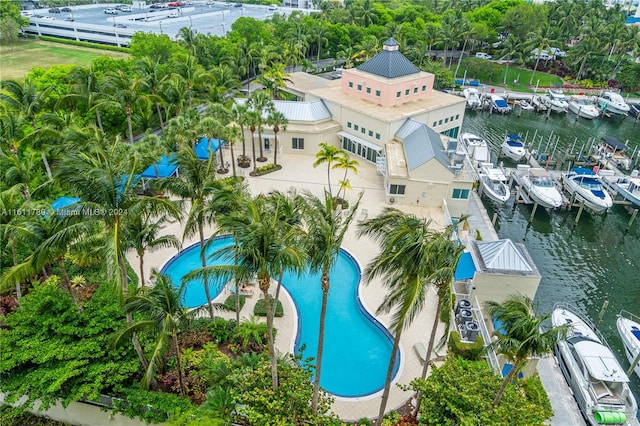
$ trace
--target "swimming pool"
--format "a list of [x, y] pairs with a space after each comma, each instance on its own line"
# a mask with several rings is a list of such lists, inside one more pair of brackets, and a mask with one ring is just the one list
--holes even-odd
[[[360, 269], [356, 261], [345, 251], [341, 250], [338, 261], [330, 273], [331, 285], [327, 308], [321, 386], [328, 392], [341, 397], [360, 397], [380, 391], [383, 387], [392, 347], [392, 338], [388, 331], [364, 309], [358, 297], [358, 287], [361, 277]], [[305, 347], [304, 357], [315, 357], [317, 350], [319, 316], [322, 297], [319, 274], [306, 274], [300, 277], [285, 273], [283, 284], [294, 300], [298, 312], [299, 324], [295, 347], [297, 353], [304, 343]], [[199, 244], [195, 244], [174, 257], [163, 268], [161, 272], [171, 277], [175, 284], [179, 284], [183, 276], [192, 270], [200, 267]], [[206, 303], [206, 296], [201, 282], [189, 282], [183, 303], [188, 307], [195, 307]], [[229, 237], [217, 238], [207, 251], [207, 255], [223, 247], [230, 245], [233, 240]], [[212, 281], [209, 285], [212, 298], [219, 294], [224, 283]], [[208, 264], [226, 263], [219, 259], [209, 259]], [[396, 358], [394, 376], [400, 363], [400, 354]]]

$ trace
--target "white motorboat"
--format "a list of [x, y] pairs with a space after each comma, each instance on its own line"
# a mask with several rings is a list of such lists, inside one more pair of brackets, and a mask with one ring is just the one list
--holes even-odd
[[486, 141], [481, 137], [471, 133], [462, 133], [459, 138], [461, 143], [464, 147], [472, 164], [478, 169], [480, 163], [491, 163], [491, 153]]
[[546, 106], [553, 111], [562, 113], [567, 111], [568, 105], [567, 99], [562, 90], [558, 89], [549, 89], [548, 93], [541, 97]]
[[519, 182], [523, 189], [533, 201], [538, 203], [541, 207], [552, 209], [556, 209], [562, 206], [563, 199], [548, 171], [542, 168], [531, 168], [527, 167], [526, 170], [519, 169], [513, 171], [514, 178]]
[[633, 117], [640, 119], [640, 104], [634, 104], [630, 105], [630, 115]]
[[596, 159], [605, 165], [608, 161], [612, 163], [617, 167], [625, 169], [630, 169], [632, 165], [632, 160], [624, 153], [629, 149], [627, 145], [619, 141], [617, 138], [609, 136], [603, 136], [600, 143], [597, 148]]
[[540, 112], [545, 111], [548, 109], [546, 105], [543, 101], [541, 97], [541, 96], [536, 95], [532, 97], [531, 102], [531, 103], [536, 111]]
[[[640, 354], [640, 317], [632, 314], [626, 311], [621, 311], [617, 318], [616, 325], [625, 349], [624, 351], [630, 364], [632, 364]], [[634, 369], [635, 374], [640, 378], [640, 363], [637, 363]]]
[[622, 425], [637, 424], [636, 416], [637, 404], [629, 385], [629, 378], [605, 340], [592, 323], [575, 309], [564, 303], [558, 303], [554, 307], [551, 317], [553, 326], [569, 326], [566, 338], [558, 339], [554, 351], [561, 370], [572, 391], [581, 412], [589, 425], [598, 426], [604, 424]]
[[626, 115], [629, 113], [630, 109], [629, 105], [625, 102], [621, 95], [615, 92], [608, 91], [604, 91], [601, 95], [597, 97], [597, 102], [601, 109], [614, 114], [622, 115]]
[[511, 194], [509, 188], [507, 179], [503, 172], [498, 168], [494, 168], [491, 164], [482, 166], [479, 170], [480, 191], [491, 199], [499, 203], [504, 203], [509, 199]]
[[519, 161], [526, 155], [526, 150], [520, 136], [518, 135], [510, 134], [506, 136], [504, 141], [501, 147], [503, 154], [515, 161]]
[[594, 119], [600, 116], [601, 111], [591, 102], [584, 98], [578, 98], [574, 97], [569, 100], [568, 105], [568, 109], [579, 117], [587, 119]]
[[494, 94], [490, 96], [492, 112], [497, 113], [503, 114], [507, 114], [512, 112], [512, 108], [508, 104], [505, 99], [498, 95]]
[[612, 199], [608, 192], [604, 190], [600, 176], [590, 169], [582, 168], [577, 167], [562, 175], [562, 181], [565, 189], [579, 202], [583, 201], [586, 207], [597, 213], [603, 213], [612, 207], [613, 203]]
[[466, 106], [471, 109], [476, 109], [482, 107], [482, 101], [479, 93], [477, 89], [473, 88], [467, 88], [463, 90], [463, 95], [466, 100]]
[[603, 183], [614, 193], [619, 195], [639, 208], [640, 208], [640, 177], [635, 176], [620, 176], [615, 174], [611, 176], [603, 176]]
[[523, 111], [531, 111], [535, 109], [533, 105], [528, 102], [527, 100], [523, 99], [521, 99], [518, 103], [518, 104]]

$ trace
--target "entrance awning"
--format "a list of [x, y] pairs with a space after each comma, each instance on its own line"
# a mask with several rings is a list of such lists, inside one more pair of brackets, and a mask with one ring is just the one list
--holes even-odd
[[454, 279], [457, 281], [469, 279], [473, 278], [476, 271], [472, 256], [470, 252], [463, 252], [458, 262], [454, 276]]
[[341, 137], [345, 137], [364, 146], [365, 146], [381, 153], [383, 149], [384, 148], [375, 144], [365, 140], [359, 137], [343, 131], [339, 131], [341, 132], [337, 132], [337, 135]]

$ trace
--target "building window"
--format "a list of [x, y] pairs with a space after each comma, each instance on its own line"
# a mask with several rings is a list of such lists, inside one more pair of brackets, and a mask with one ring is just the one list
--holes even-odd
[[354, 129], [355, 131], [359, 130], [359, 126], [358, 125], [354, 125]]
[[361, 129], [361, 133], [364, 134], [366, 133], [366, 130], [363, 126]]
[[443, 122], [448, 123], [449, 122], [449, 118], [448, 117], [444, 119], [446, 120]]
[[381, 94], [380, 90], [376, 90], [375, 95], [376, 97], [380, 97], [381, 95]]
[[390, 186], [389, 193], [395, 195], [404, 195], [405, 193], [405, 185], [401, 185], [391, 184]]
[[413, 93], [416, 94], [418, 91], [418, 87], [416, 87], [418, 86], [414, 87]]
[[347, 126], [348, 128], [352, 128], [352, 123], [351, 122], [347, 122]]
[[350, 80], [348, 84], [349, 88], [353, 88], [353, 82], [351, 81]]
[[369, 137], [373, 137], [373, 131], [369, 130], [368, 135]]
[[410, 89], [406, 89], [405, 92], [405, 96], [408, 96], [410, 92]]
[[438, 125], [442, 125], [443, 120], [441, 118], [438, 122]]
[[426, 90], [426, 85], [423, 85], [422, 87], [422, 91], [425, 92]]
[[455, 119], [458, 120], [459, 118], [459, 114], [456, 114]]
[[468, 199], [469, 197], [470, 190], [468, 189], [454, 189], [452, 198], [455, 199]]
[[371, 94], [371, 88], [369, 87], [366, 88], [366, 93], [369, 94]]
[[380, 140], [381, 135], [378, 133], [376, 133], [375, 136], [376, 139], [379, 140]]
[[434, 120], [432, 127], [436, 127], [437, 126], [437, 122], [435, 121]]
[[360, 91], [362, 91], [362, 85], [360, 84], [357, 85], [357, 90]]
[[401, 91], [398, 91], [396, 95], [396, 96], [398, 99], [401, 95]]
[[458, 136], [459, 131], [459, 127], [454, 127], [456, 128], [449, 129], [443, 132], [444, 135], [455, 138]]
[[303, 150], [304, 148], [304, 138], [292, 138], [292, 149], [299, 150]]

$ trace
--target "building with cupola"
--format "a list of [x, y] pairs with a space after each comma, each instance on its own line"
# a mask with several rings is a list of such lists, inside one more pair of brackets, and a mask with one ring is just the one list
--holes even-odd
[[[461, 127], [465, 110], [465, 99], [432, 89], [435, 76], [419, 69], [400, 52], [397, 41], [391, 38], [384, 42], [382, 51], [356, 68], [343, 70], [340, 79], [332, 80], [300, 72], [291, 74], [284, 90], [296, 97], [297, 101], [274, 101], [275, 108], [286, 116], [289, 121], [286, 130], [278, 134], [280, 151], [288, 153], [314, 155], [318, 152], [320, 143], [327, 142], [347, 151], [360, 162], [366, 161], [375, 165], [385, 191], [387, 203], [445, 208], [455, 218], [466, 212], [468, 199], [473, 183], [470, 171], [462, 156], [456, 154], [456, 139]], [[266, 127], [262, 134], [263, 149], [271, 149], [274, 137]]]

